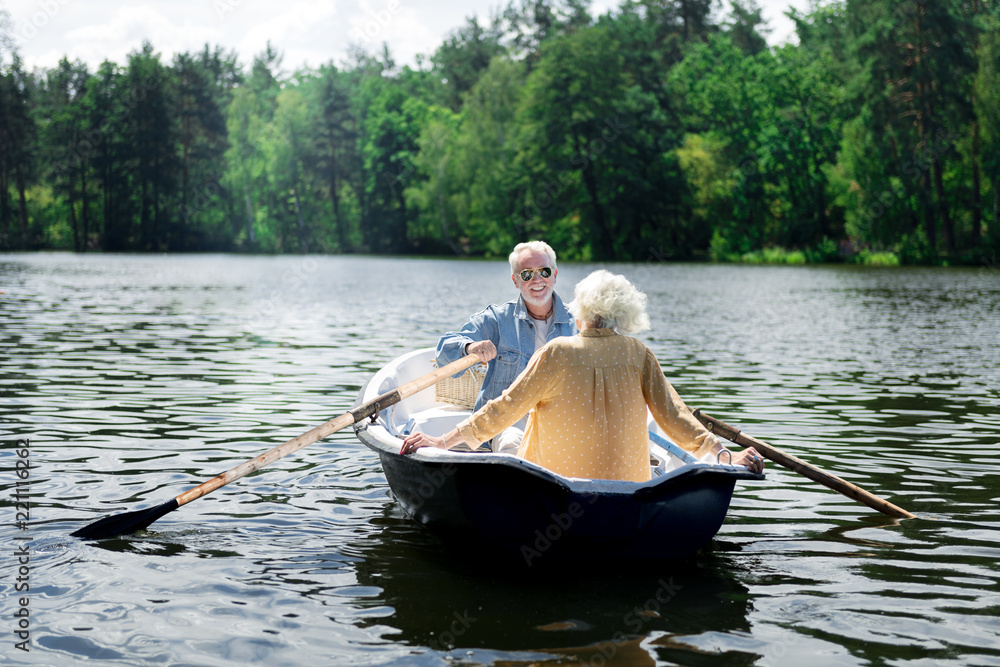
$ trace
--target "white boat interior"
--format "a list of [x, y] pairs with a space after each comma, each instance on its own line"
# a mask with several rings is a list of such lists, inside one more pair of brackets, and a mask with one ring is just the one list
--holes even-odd
[[[366, 428], [367, 436], [388, 449], [401, 447], [403, 437], [413, 432], [420, 432], [440, 436], [454, 428], [458, 423], [471, 414], [471, 406], [482, 379], [476, 377], [475, 369], [470, 369], [459, 379], [447, 379], [381, 411], [377, 421]], [[561, 478], [569, 482], [584, 482], [602, 485], [628, 485], [634, 489], [636, 484], [652, 484], [673, 472], [689, 466], [717, 466], [745, 471], [742, 466], [733, 466], [724, 461], [701, 461], [669, 440], [649, 415], [651, 481], [641, 483]], [[436, 366], [433, 348], [423, 348], [399, 357], [376, 373], [366, 387], [362, 400], [371, 400], [433, 370]], [[411, 456], [436, 459], [457, 457], [470, 462], [470, 457], [481, 458], [498, 463], [505, 459], [507, 463], [538, 467], [534, 464], [507, 453], [446, 451], [432, 448], [421, 448]]]

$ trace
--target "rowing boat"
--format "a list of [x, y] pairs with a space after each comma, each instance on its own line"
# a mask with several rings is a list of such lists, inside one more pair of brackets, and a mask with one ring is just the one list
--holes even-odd
[[[416, 431], [442, 436], [470, 414], [470, 404], [481, 378], [472, 369], [460, 378], [443, 381], [372, 415], [372, 419], [354, 424], [358, 439], [378, 454], [390, 489], [405, 513], [413, 520], [448, 539], [485, 545], [517, 556], [530, 565], [542, 558], [563, 557], [650, 559], [686, 557], [708, 543], [722, 527], [737, 480], [761, 480], [764, 476], [721, 461], [701, 462], [669, 441], [652, 421], [650, 433], [651, 480], [643, 483], [565, 477], [510, 454], [489, 452], [484, 449], [460, 451], [423, 448], [405, 456], [399, 454], [403, 436]], [[425, 348], [400, 356], [379, 370], [358, 393], [358, 406], [435, 369], [434, 349]]]

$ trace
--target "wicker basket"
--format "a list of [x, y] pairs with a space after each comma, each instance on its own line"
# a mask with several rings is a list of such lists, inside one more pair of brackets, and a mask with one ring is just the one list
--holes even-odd
[[[471, 410], [474, 406], [485, 376], [485, 368], [484, 364], [479, 364], [465, 371], [458, 379], [449, 376], [435, 384], [435, 397], [437, 401], [454, 405]], [[434, 368], [439, 367], [435, 359]]]

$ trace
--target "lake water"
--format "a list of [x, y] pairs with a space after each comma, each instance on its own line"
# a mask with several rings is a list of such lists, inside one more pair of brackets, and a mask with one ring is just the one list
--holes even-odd
[[[739, 484], [726, 523], [711, 544], [685, 562], [533, 569], [496, 566], [486, 554], [454, 554], [403, 516], [389, 495], [377, 458], [347, 429], [169, 514], [140, 535], [88, 543], [68, 533], [105, 515], [153, 506], [349, 409], [362, 385], [385, 361], [434, 342], [484, 305], [515, 297], [504, 260], [484, 262], [346, 257], [0, 255], [0, 529], [4, 538], [0, 587], [0, 662], [46, 665], [559, 665], [1000, 665], [1000, 271], [989, 261], [977, 269], [725, 266], [648, 263], [610, 265], [647, 291], [654, 328], [641, 334], [686, 402], [920, 515], [900, 523], [772, 464], [765, 481]], [[556, 287], [564, 295], [596, 265], [565, 264]], [[29, 464], [30, 499], [17, 484], [19, 461]], [[16, 501], [30, 502], [30, 522], [19, 528]]]

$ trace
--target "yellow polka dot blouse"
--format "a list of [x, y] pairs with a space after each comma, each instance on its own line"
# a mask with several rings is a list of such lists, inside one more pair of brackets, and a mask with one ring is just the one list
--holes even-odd
[[646, 407], [660, 426], [675, 443], [699, 457], [719, 448], [718, 440], [697, 421], [666, 379], [654, 354], [640, 341], [608, 329], [588, 329], [575, 336], [554, 339], [538, 350], [512, 385], [498, 397], [490, 401], [458, 427], [468, 443], [486, 442], [530, 411], [524, 438], [517, 454], [564, 476], [597, 479], [644, 481], [650, 479]]

